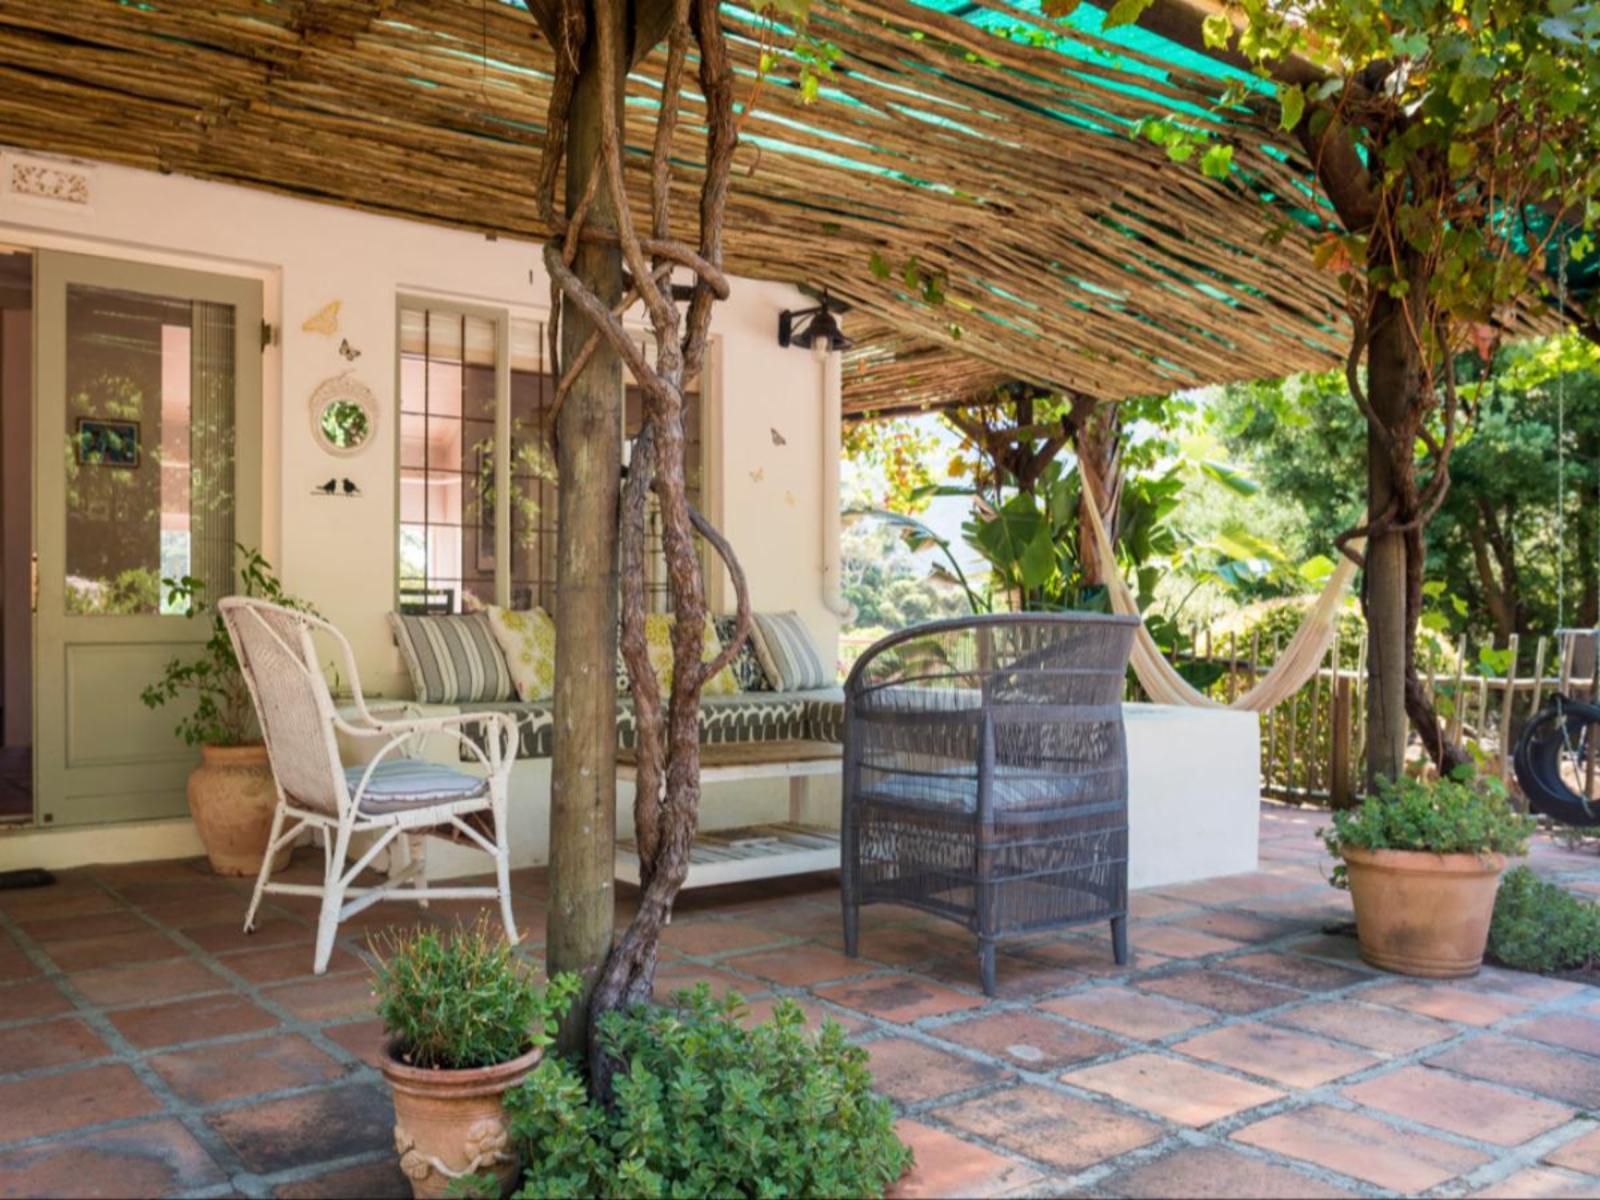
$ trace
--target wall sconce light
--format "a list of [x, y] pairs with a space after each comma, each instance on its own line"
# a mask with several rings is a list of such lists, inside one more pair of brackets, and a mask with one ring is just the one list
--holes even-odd
[[816, 306], [800, 310], [785, 310], [779, 313], [778, 344], [782, 347], [798, 346], [809, 350], [819, 345], [829, 351], [842, 351], [853, 347], [853, 341], [844, 335], [835, 316], [849, 310], [849, 306], [828, 296], [824, 289]]

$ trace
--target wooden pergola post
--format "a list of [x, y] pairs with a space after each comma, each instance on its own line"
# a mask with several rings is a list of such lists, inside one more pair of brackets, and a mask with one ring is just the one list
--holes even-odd
[[[546, 962], [548, 974], [574, 971], [585, 983], [560, 1042], [565, 1051], [584, 1047], [589, 992], [612, 947], [614, 916], [615, 777], [618, 609], [618, 514], [622, 429], [622, 362], [615, 349], [602, 337], [567, 396], [558, 419], [558, 499], [556, 639]], [[582, 200], [592, 172], [601, 170], [602, 109], [595, 37], [591, 33], [574, 92], [567, 141], [566, 211], [569, 218]], [[587, 241], [578, 248], [574, 272], [610, 306], [623, 295], [621, 252], [617, 246]], [[566, 305], [561, 333], [561, 361], [575, 362], [594, 328], [576, 305]], [[610, 225], [616, 219], [608, 188], [596, 192], [590, 219]], [[626, 33], [624, 0], [592, 0], [613, 7], [619, 18], [610, 24], [620, 40]], [[621, 112], [624, 76], [618, 75], [616, 104]]]

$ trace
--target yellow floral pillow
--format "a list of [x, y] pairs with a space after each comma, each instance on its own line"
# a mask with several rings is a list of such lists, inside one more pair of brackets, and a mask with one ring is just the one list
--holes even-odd
[[[664, 697], [672, 686], [673, 668], [671, 639], [674, 620], [672, 614], [652, 613], [645, 617], [645, 634], [648, 658], [658, 680]], [[730, 667], [725, 667], [704, 686], [703, 694], [714, 695], [734, 694], [738, 691], [737, 682]], [[707, 613], [702, 662], [709, 662], [720, 653], [721, 647], [711, 615]], [[627, 691], [629, 686], [627, 671], [619, 650], [617, 672], [619, 691]]]
[[490, 626], [504, 654], [518, 698], [524, 702], [546, 700], [552, 697], [554, 688], [556, 632], [553, 620], [541, 607], [522, 611], [490, 606], [487, 610]]

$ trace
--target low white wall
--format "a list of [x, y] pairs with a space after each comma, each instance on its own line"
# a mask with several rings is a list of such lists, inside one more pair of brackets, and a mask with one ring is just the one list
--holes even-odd
[[1257, 870], [1260, 800], [1259, 769], [1259, 717], [1253, 713], [1169, 705], [1129, 704], [1124, 706], [1129, 766], [1130, 824], [1130, 888], [1146, 888]]

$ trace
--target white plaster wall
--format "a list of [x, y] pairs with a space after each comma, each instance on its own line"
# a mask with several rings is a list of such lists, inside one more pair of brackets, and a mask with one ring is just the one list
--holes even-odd
[[[280, 344], [267, 352], [264, 371], [265, 549], [289, 587], [312, 601], [351, 638], [369, 691], [405, 695], [405, 675], [383, 617], [393, 607], [396, 549], [395, 298], [402, 293], [501, 305], [539, 316], [549, 293], [536, 246], [351, 211], [241, 188], [101, 164], [93, 166], [93, 211], [0, 194], [0, 241], [249, 275], [263, 280], [265, 311], [281, 331]], [[775, 345], [778, 310], [810, 303], [788, 287], [735, 279], [732, 299], [716, 313], [707, 448], [713, 509], [745, 564], [757, 608], [797, 610], [827, 651], [837, 646], [838, 622], [821, 601], [822, 435], [820, 416], [825, 365], [810, 353]], [[337, 351], [342, 337], [361, 352], [353, 371], [380, 399], [379, 435], [372, 449], [351, 459], [327, 455], [314, 440], [306, 405], [315, 385], [349, 366]], [[335, 298], [342, 302], [337, 335], [304, 333], [301, 323]], [[312, 489], [334, 475], [353, 478], [365, 495], [357, 501], [321, 498]]]
[[1130, 888], [1146, 888], [1257, 870], [1260, 802], [1259, 773], [1259, 717], [1255, 714], [1229, 710], [1146, 704], [1124, 704], [1129, 766]]

